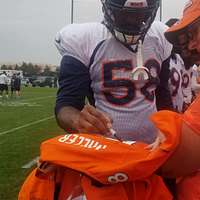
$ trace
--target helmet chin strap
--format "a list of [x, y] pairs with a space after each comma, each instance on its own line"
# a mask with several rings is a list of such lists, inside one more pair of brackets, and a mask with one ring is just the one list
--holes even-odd
[[142, 42], [140, 39], [138, 42], [136, 55], [136, 59], [137, 63], [135, 68], [132, 71], [130, 75], [130, 78], [136, 83], [136, 87], [139, 87], [140, 88], [144, 86], [147, 81], [148, 81], [150, 77], [150, 73], [148, 68], [144, 67], [143, 63], [142, 46]]

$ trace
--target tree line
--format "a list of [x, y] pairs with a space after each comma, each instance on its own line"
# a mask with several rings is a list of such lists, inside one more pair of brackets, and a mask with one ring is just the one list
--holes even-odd
[[23, 75], [26, 77], [41, 76], [53, 76], [53, 77], [57, 76], [58, 72], [58, 68], [59, 67], [55, 66], [56, 70], [52, 70], [52, 67], [48, 65], [43, 66], [36, 64], [23, 62], [22, 64], [9, 65], [5, 64], [1, 65], [0, 69], [3, 70], [19, 70], [23, 71]]

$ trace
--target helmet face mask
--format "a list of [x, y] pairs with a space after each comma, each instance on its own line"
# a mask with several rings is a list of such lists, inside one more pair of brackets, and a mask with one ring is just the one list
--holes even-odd
[[145, 28], [145, 24], [144, 22], [148, 21], [149, 18], [147, 14], [146, 16], [146, 13], [141, 13], [127, 12], [124, 10], [117, 12], [113, 11], [114, 18], [113, 25], [115, 29], [128, 35], [133, 35], [131, 34], [137, 35], [137, 34], [142, 32]]
[[114, 36], [121, 42], [127, 45], [132, 45], [137, 44], [139, 40], [143, 40], [145, 35], [153, 21], [156, 15], [157, 10], [159, 6], [159, 1], [161, 0], [102, 0], [104, 15], [104, 22], [105, 24]]

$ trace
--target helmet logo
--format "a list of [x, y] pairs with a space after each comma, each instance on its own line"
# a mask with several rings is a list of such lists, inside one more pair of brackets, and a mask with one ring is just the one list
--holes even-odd
[[125, 7], [138, 8], [143, 8], [148, 6], [147, 1], [148, 0], [127, 0], [124, 5]]

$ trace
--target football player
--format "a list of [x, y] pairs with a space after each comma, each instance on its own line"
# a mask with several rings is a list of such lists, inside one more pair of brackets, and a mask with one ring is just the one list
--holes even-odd
[[[180, 54], [186, 66], [192, 66], [196, 63], [197, 67], [200, 63], [200, 0], [189, 0], [186, 5], [183, 12], [183, 17], [175, 24], [170, 28], [169, 28], [165, 34], [167, 40], [173, 44], [176, 53]], [[190, 176], [186, 176], [178, 185], [178, 195], [177, 199], [191, 200], [199, 198], [199, 192], [200, 192], [198, 184], [200, 179], [200, 175], [199, 171], [194, 171], [199, 169], [199, 162], [198, 158], [199, 152], [199, 135], [192, 134], [191, 130], [188, 130], [186, 135], [182, 135], [181, 140], [180, 147], [177, 154], [171, 158], [177, 167], [175, 170], [174, 167], [172, 171], [180, 171], [181, 168], [190, 169], [186, 174], [187, 175], [193, 172]], [[193, 110], [190, 115], [191, 115], [189, 119], [196, 119], [195, 125], [199, 126], [199, 103]], [[181, 160], [185, 160], [183, 167], [179, 166], [178, 163]], [[199, 100], [198, 96], [197, 103]], [[199, 129], [197, 132], [199, 133]], [[183, 173], [180, 174], [183, 175]]]
[[3, 96], [3, 93], [5, 89], [6, 97], [8, 100], [8, 81], [9, 83], [8, 77], [5, 71], [2, 71], [4, 72], [0, 74], [0, 100]]
[[[174, 48], [173, 47], [170, 57], [162, 63], [161, 71], [160, 76], [160, 81], [161, 81], [156, 91], [157, 102], [157, 106], [158, 110], [167, 109], [183, 113], [191, 103], [193, 99], [192, 86], [192, 80], [193, 70], [192, 66], [185, 65], [184, 61], [183, 60], [180, 56], [180, 55], [175, 52]], [[170, 27], [178, 21], [180, 20], [176, 18], [170, 18], [165, 24]]]
[[[57, 47], [62, 56], [59, 78], [59, 89], [57, 95], [55, 110], [57, 120], [59, 125], [66, 130], [73, 129], [83, 132], [99, 133], [104, 134], [114, 134], [123, 140], [134, 140], [152, 143], [155, 139], [157, 134], [157, 130], [149, 119], [149, 116], [156, 111], [155, 96], [155, 90], [159, 82], [159, 76], [162, 62], [169, 57], [172, 47], [164, 37], [164, 32], [168, 27], [160, 22], [153, 22], [161, 0], [102, 0], [104, 19], [102, 23], [95, 23], [73, 24], [67, 26], [58, 32], [55, 41]], [[85, 103], [86, 96], [91, 105]]]

